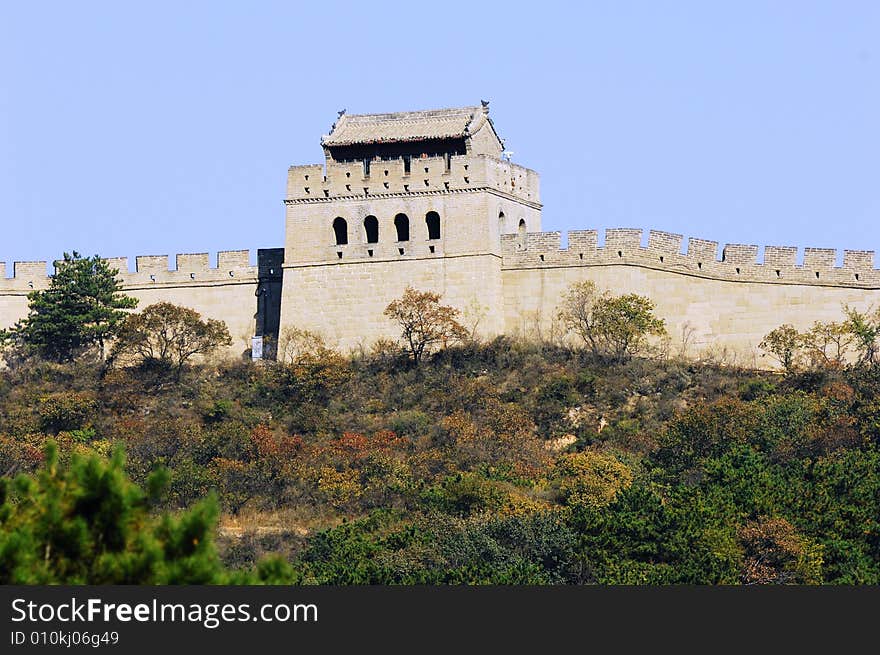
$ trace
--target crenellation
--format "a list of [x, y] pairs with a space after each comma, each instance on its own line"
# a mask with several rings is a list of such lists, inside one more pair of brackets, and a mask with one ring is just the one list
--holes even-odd
[[33, 282], [34, 284], [43, 283], [47, 280], [47, 262], [43, 261], [16, 261], [13, 265], [13, 277], [17, 280], [27, 283]]
[[136, 273], [167, 273], [169, 269], [169, 258], [167, 254], [160, 256], [136, 256]]
[[683, 243], [683, 235], [655, 230], [649, 230], [648, 250], [665, 254], [679, 254]]
[[798, 248], [791, 246], [765, 246], [764, 253], [764, 265], [768, 267], [777, 268], [792, 268], [796, 266], [796, 260]]
[[411, 157], [408, 172], [403, 158], [369, 160], [368, 165], [363, 161], [327, 161], [325, 165], [317, 164], [289, 167], [286, 200], [290, 203], [326, 202], [338, 198], [345, 198], [450, 192], [475, 191], [488, 187], [535, 204], [539, 203], [539, 179], [537, 173], [519, 165], [489, 158], [485, 155], [454, 155], [448, 158], [441, 156]]
[[256, 277], [258, 268], [249, 264], [250, 250], [237, 250], [235, 251], [222, 251], [217, 254], [217, 267], [212, 267], [210, 253], [185, 253], [174, 255], [176, 269], [169, 270], [170, 257], [166, 255], [136, 256], [135, 261], [135, 272], [128, 272], [128, 258], [107, 259], [112, 263], [112, 267], [119, 269], [119, 276], [124, 287], [138, 287], [168, 284], [180, 286], [222, 283], [227, 284], [233, 279], [244, 282]]
[[831, 249], [806, 248], [803, 266], [796, 265], [797, 248], [793, 246], [765, 246], [763, 264], [757, 263], [758, 245], [725, 244], [721, 261], [716, 259], [718, 242], [689, 237], [687, 255], [680, 254], [682, 235], [650, 230], [648, 247], [635, 247], [640, 240], [640, 231], [631, 229], [608, 229], [603, 248], [597, 248], [597, 232], [593, 230], [568, 232], [568, 248], [560, 249], [559, 232], [530, 232], [525, 235], [507, 234], [501, 236], [501, 251], [505, 269], [569, 266], [579, 267], [619, 265], [642, 267], [692, 275], [704, 278], [748, 283], [752, 282], [802, 285], [880, 288], [880, 270], [873, 268], [874, 254], [870, 251], [849, 251], [842, 269], [835, 266], [835, 251]]
[[717, 261], [718, 243], [719, 242], [690, 237], [688, 241], [687, 256], [692, 259], [700, 263], [713, 262]]
[[291, 166], [288, 171], [287, 190], [287, 198], [322, 197], [322, 189], [326, 188], [324, 172], [324, 167], [321, 163], [311, 165]]
[[363, 195], [364, 179], [364, 168], [362, 162], [328, 162], [326, 166], [327, 188], [331, 197], [336, 196], [348, 196]]
[[557, 231], [551, 232], [527, 233], [527, 240], [528, 248], [533, 248], [538, 251], [544, 253], [550, 253], [561, 250], [561, 233]]
[[758, 246], [754, 245], [732, 244], [726, 244], [722, 251], [722, 262], [744, 266], [756, 265], [757, 261]]
[[874, 251], [856, 250], [844, 250], [843, 261], [843, 268], [848, 270], [868, 272], [874, 270], [874, 263], [875, 255]]
[[804, 253], [804, 263], [803, 265], [805, 269], [829, 269], [835, 267], [836, 258], [837, 254], [835, 249], [806, 247]]
[[610, 228], [605, 230], [605, 244], [604, 246], [607, 251], [619, 251], [624, 252], [637, 250], [641, 248], [641, 241], [643, 232], [641, 229], [623, 228]]
[[236, 250], [234, 251], [222, 251], [218, 252], [218, 269], [224, 271], [250, 267], [249, 259], [250, 255], [249, 250]]
[[185, 253], [176, 255], [176, 270], [179, 272], [189, 273], [206, 272], [209, 270], [209, 253]]
[[581, 230], [577, 231], [568, 231], [568, 249], [580, 255], [591, 256], [595, 256], [598, 245], [598, 230]]
[[119, 275], [124, 276], [129, 273], [128, 257], [113, 257], [111, 258], [105, 258], [105, 261], [108, 265], [110, 269], [117, 270]]

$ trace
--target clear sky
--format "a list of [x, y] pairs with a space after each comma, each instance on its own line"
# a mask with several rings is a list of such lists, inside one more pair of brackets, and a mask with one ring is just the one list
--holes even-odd
[[363, 113], [473, 105], [489, 99], [492, 119], [516, 162], [541, 172], [544, 230], [632, 227], [660, 229], [724, 242], [880, 250], [880, 1], [597, 2], [377, 1], [346, 4], [323, 2], [50, 2], [0, 2], [0, 261], [53, 259], [70, 250], [110, 257], [195, 252], [282, 246], [286, 167], [323, 160], [319, 142], [341, 109]]

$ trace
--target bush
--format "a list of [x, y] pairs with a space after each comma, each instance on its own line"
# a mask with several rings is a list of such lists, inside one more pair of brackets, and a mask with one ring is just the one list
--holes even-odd
[[607, 292], [599, 294], [593, 281], [582, 281], [571, 285], [565, 294], [557, 311], [557, 317], [569, 331], [574, 331], [591, 349], [594, 355], [617, 362], [622, 362], [643, 351], [650, 336], [662, 336], [666, 335], [665, 322], [653, 315], [654, 303], [649, 298], [635, 294], [614, 296]]
[[40, 428], [46, 432], [55, 433], [62, 431], [72, 431], [88, 427], [88, 423], [93, 419], [97, 410], [97, 403], [93, 394], [72, 392], [59, 392], [41, 398], [37, 410]]
[[123, 453], [118, 448], [109, 463], [96, 456], [85, 458], [74, 455], [68, 468], [63, 470], [58, 463], [56, 446], [48, 445], [45, 452], [45, 463], [35, 476], [20, 476], [13, 482], [0, 479], [0, 584], [202, 584], [222, 581], [224, 573], [213, 545], [212, 536], [217, 514], [216, 500], [210, 497], [178, 517], [167, 515], [154, 518], [149, 516], [150, 499], [158, 494], [164, 482], [162, 473], [151, 476], [147, 493], [125, 478]]

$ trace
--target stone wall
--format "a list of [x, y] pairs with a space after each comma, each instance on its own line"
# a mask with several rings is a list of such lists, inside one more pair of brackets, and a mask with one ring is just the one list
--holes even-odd
[[[250, 340], [254, 333], [254, 317], [257, 305], [256, 291], [258, 279], [257, 267], [249, 264], [249, 250], [220, 252], [217, 256], [217, 267], [209, 266], [209, 253], [183, 254], [175, 256], [175, 270], [169, 270], [169, 256], [138, 256], [135, 260], [135, 270], [130, 272], [127, 258], [108, 258], [108, 263], [119, 271], [118, 277], [125, 293], [139, 300], [137, 309], [163, 301], [190, 307], [201, 313], [203, 317], [225, 320], [234, 341], [227, 354], [240, 357], [250, 346]], [[46, 289], [49, 285], [46, 262], [15, 262], [13, 278], [5, 278], [5, 263], [0, 265], [0, 327], [9, 327], [27, 314], [27, 294], [34, 289]]]
[[539, 175], [533, 170], [484, 155], [453, 155], [447, 160], [443, 157], [412, 158], [408, 174], [402, 158], [371, 161], [368, 175], [362, 162], [342, 162], [326, 161], [326, 167], [321, 164], [291, 166], [288, 171], [287, 201], [319, 201], [324, 199], [411, 193], [459, 190], [465, 191], [492, 187], [526, 201], [539, 202]]
[[553, 323], [561, 296], [572, 282], [590, 280], [615, 294], [635, 293], [649, 297], [656, 303], [656, 314], [666, 320], [674, 349], [686, 344], [689, 356], [724, 353], [726, 358], [744, 365], [771, 366], [757, 346], [764, 335], [784, 322], [804, 330], [815, 321], [841, 320], [843, 303], [863, 310], [880, 305], [880, 272], [874, 268], [874, 252], [849, 250], [843, 252], [843, 266], [835, 267], [836, 251], [827, 249], [806, 248], [802, 264], [797, 264], [798, 248], [791, 246], [768, 246], [763, 249], [763, 262], [758, 263], [759, 246], [727, 244], [718, 258], [718, 242], [689, 238], [686, 253], [681, 252], [683, 236], [651, 230], [645, 247], [642, 243], [642, 230], [612, 229], [606, 231], [604, 247], [599, 248], [597, 231], [568, 232], [568, 248], [560, 248], [561, 236], [558, 232], [527, 234], [524, 239], [512, 234], [503, 236], [504, 331], [511, 334], [549, 334], [555, 329]]
[[[408, 286], [443, 294], [443, 302], [463, 310], [463, 321], [485, 338], [498, 334], [549, 335], [555, 330], [554, 319], [560, 298], [571, 283], [588, 279], [616, 294], [632, 292], [654, 299], [657, 314], [666, 320], [675, 350], [685, 341], [690, 356], [722, 352], [739, 364], [763, 366], [770, 364], [757, 347], [762, 337], [784, 321], [804, 330], [817, 320], [841, 320], [843, 303], [863, 310], [880, 305], [880, 276], [871, 251], [845, 250], [837, 267], [837, 252], [831, 249], [725, 244], [694, 238], [685, 241], [682, 235], [633, 229], [607, 229], [602, 248], [596, 230], [569, 231], [567, 248], [561, 248], [560, 232], [512, 232], [521, 216], [530, 226], [540, 224], [540, 211], [511, 197], [484, 191], [408, 197], [339, 199], [332, 203], [311, 203], [289, 207], [288, 250], [297, 256], [285, 264], [281, 325], [315, 330], [343, 349], [369, 347], [378, 337], [397, 338], [397, 327], [384, 317], [382, 310]], [[206, 253], [177, 255], [173, 271], [168, 256], [138, 256], [132, 272], [127, 258], [111, 258], [126, 292], [140, 300], [139, 309], [160, 300], [185, 305], [228, 324], [234, 343], [227, 354], [240, 357], [249, 348], [256, 310], [257, 268], [250, 265], [248, 251], [218, 252], [216, 268]], [[0, 264], [0, 327], [8, 327], [27, 314], [27, 293], [49, 286], [46, 262], [15, 262], [12, 277], [6, 277], [6, 264]], [[380, 221], [380, 243], [365, 244], [355, 220], [349, 245], [339, 248], [332, 244], [328, 221], [341, 212], [355, 216], [373, 212]], [[393, 216], [401, 209], [411, 217], [411, 241], [401, 244], [390, 238], [394, 231]], [[440, 240], [429, 240], [422, 221], [427, 210], [436, 209], [443, 220]], [[308, 232], [316, 224], [324, 228]]]
[[379, 260], [343, 260], [338, 263], [293, 265], [285, 267], [281, 321], [283, 341], [285, 328], [297, 327], [319, 333], [332, 344], [346, 351], [369, 347], [379, 338], [397, 339], [400, 335], [399, 327], [383, 315], [383, 311], [391, 301], [401, 296], [407, 284], [421, 291], [432, 291], [442, 294], [442, 303], [462, 309], [462, 322], [469, 328], [477, 324], [479, 333], [485, 336], [500, 334], [503, 330], [501, 271], [501, 257], [493, 254], [463, 254], [443, 257], [413, 257]]

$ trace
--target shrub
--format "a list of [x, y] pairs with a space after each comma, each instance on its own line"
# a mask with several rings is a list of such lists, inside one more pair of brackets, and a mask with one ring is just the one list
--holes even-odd
[[600, 507], [611, 503], [620, 491], [627, 488], [632, 484], [633, 476], [628, 467], [613, 456], [595, 451], [587, 451], [563, 455], [556, 463], [555, 474], [561, 494], [568, 505], [584, 505], [592, 507]]
[[654, 303], [649, 298], [635, 294], [614, 296], [607, 292], [599, 294], [593, 281], [582, 281], [571, 285], [563, 297], [556, 316], [569, 331], [574, 331], [591, 349], [594, 355], [618, 362], [624, 361], [643, 350], [649, 336], [662, 336], [666, 334], [665, 322], [653, 315]]
[[786, 373], [793, 373], [800, 363], [801, 354], [802, 338], [798, 331], [792, 326], [788, 324], [784, 324], [765, 335], [759, 345], [759, 348], [772, 355], [782, 367]]
[[37, 410], [41, 429], [47, 432], [54, 433], [62, 431], [72, 431], [87, 427], [87, 425], [96, 413], [97, 405], [94, 395], [88, 393], [68, 392], [59, 392], [41, 398]]

